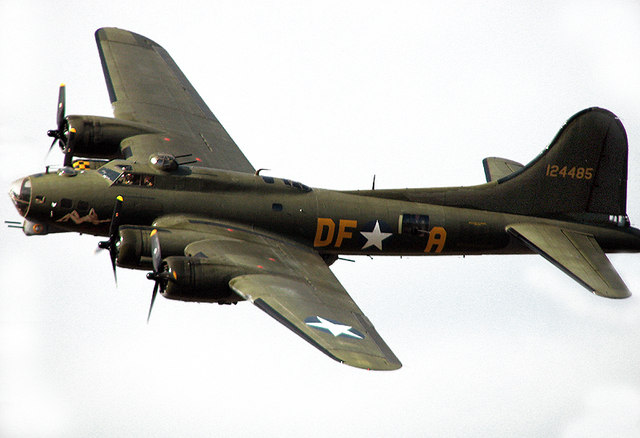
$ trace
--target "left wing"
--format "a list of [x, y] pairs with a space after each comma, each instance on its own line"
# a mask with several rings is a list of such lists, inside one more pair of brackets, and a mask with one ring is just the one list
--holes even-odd
[[162, 152], [178, 155], [192, 155], [196, 165], [242, 172], [253, 173], [255, 170], [167, 52], [159, 45], [146, 37], [129, 31], [113, 28], [100, 28], [95, 34], [107, 87], [116, 118], [143, 124], [160, 130], [164, 134], [137, 136], [126, 140], [122, 147], [125, 157], [133, 156], [141, 161], [146, 161], [150, 154]]
[[[229, 285], [231, 289], [243, 298], [251, 302], [324, 353], [338, 361], [355, 367], [379, 370], [391, 370], [401, 368], [401, 363], [382, 339], [372, 324], [342, 286], [323, 260], [314, 250], [277, 236], [206, 220], [189, 220], [172, 228], [166, 227], [175, 233], [181, 231], [197, 231], [203, 239], [185, 247], [185, 255], [203, 258], [212, 270], [222, 268], [233, 271]], [[162, 227], [163, 223], [162, 219], [155, 222], [158, 227]]]

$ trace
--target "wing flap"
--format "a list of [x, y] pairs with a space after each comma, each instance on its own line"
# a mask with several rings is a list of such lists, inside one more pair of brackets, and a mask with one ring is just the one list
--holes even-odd
[[610, 298], [625, 298], [631, 295], [627, 287], [597, 242], [593, 235], [583, 233], [547, 224], [514, 224], [507, 227], [508, 232], [519, 239], [535, 252], [541, 255], [595, 294]]

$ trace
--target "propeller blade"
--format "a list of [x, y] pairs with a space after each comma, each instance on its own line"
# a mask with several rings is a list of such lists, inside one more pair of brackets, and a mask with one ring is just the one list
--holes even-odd
[[162, 294], [166, 285], [167, 277], [168, 273], [160, 272], [162, 260], [159, 237], [158, 236], [158, 229], [153, 229], [150, 235], [153, 272], [147, 274], [147, 278], [155, 281], [152, 297], [147, 320], [148, 324], [151, 313], [159, 288]]
[[65, 128], [68, 129], [61, 135], [60, 142], [60, 147], [64, 154], [64, 167], [72, 167], [73, 163], [74, 153], [73, 149], [74, 139], [77, 130], [73, 127], [71, 127], [67, 124]]
[[[116, 202], [115, 204], [109, 231], [109, 250], [112, 267], [114, 274], [114, 278], [117, 284], [116, 264], [117, 252], [116, 244], [118, 236], [118, 232], [120, 220], [120, 213], [123, 203], [123, 198], [120, 194], [116, 198]], [[65, 155], [65, 163], [67, 157]]]
[[109, 252], [112, 268], [114, 276], [114, 280], [117, 287], [117, 280], [116, 265], [116, 261], [117, 255], [115, 251], [111, 250], [111, 248], [109, 248]]
[[120, 220], [120, 213], [123, 203], [123, 196], [117, 195], [115, 204], [109, 229], [109, 240], [99, 242], [96, 252], [100, 249], [105, 249], [109, 250], [110, 258], [116, 284], [117, 285], [116, 263], [117, 255], [117, 246], [118, 232]]
[[123, 198], [120, 194], [116, 198], [116, 203], [115, 203], [109, 230], [110, 244], [114, 244], [117, 238], [116, 234], [119, 227], [120, 217], [120, 211], [122, 207], [123, 203]]
[[66, 153], [64, 159], [63, 165], [66, 167], [72, 167], [73, 163], [73, 154], [71, 153]]
[[160, 244], [157, 230], [155, 228], [150, 235], [151, 241], [152, 257], [153, 272], [158, 275], [160, 266], [162, 259], [161, 255]]
[[[65, 84], [61, 84], [59, 90], [56, 120], [56, 130], [47, 130], [47, 136], [52, 137], [53, 141], [45, 157], [45, 161], [49, 155], [57, 140], [62, 150], [65, 150], [67, 143], [67, 138], [65, 135], [65, 129], [67, 124], [65, 116], [66, 110], [66, 88]], [[65, 167], [67, 161], [65, 157]]]
[[66, 87], [64, 83], [60, 85], [59, 92], [57, 112], [57, 117], [56, 119], [58, 132], [62, 133], [63, 131], [65, 121], [66, 101]]
[[149, 323], [150, 317], [155, 300], [155, 298], [156, 298], [159, 286], [159, 280], [156, 280], [152, 294], [152, 296], [148, 314], [147, 323]]
[[55, 136], [51, 144], [45, 157], [45, 160], [48, 157], [52, 150], [55, 144], [58, 139]]

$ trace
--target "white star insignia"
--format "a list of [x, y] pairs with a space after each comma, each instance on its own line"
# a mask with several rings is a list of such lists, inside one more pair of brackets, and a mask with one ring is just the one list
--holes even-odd
[[384, 240], [392, 235], [392, 233], [385, 233], [381, 232], [380, 227], [379, 221], [376, 220], [375, 228], [370, 232], [366, 232], [362, 231], [360, 233], [368, 240], [362, 248], [363, 250], [371, 246], [374, 246], [381, 250], [383, 249], [382, 244], [383, 240]]
[[312, 320], [314, 318], [309, 318], [304, 322], [308, 325], [331, 333], [335, 337], [341, 336], [341, 335], [358, 339], [364, 339], [364, 336], [356, 331], [350, 326], [328, 320], [323, 318], [319, 316], [316, 316], [317, 321], [313, 322], [308, 320]]

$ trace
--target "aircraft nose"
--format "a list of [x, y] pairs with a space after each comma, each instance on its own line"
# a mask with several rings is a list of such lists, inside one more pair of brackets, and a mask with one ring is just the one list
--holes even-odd
[[30, 205], [31, 199], [31, 179], [28, 177], [24, 177], [13, 182], [10, 187], [9, 194], [13, 202], [21, 216], [26, 217]]

